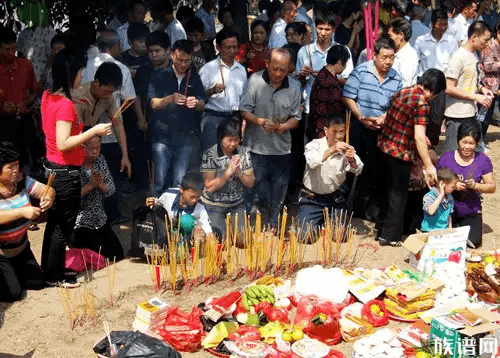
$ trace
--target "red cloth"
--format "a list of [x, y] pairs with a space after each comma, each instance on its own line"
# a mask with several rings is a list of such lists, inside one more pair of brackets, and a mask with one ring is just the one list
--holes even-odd
[[321, 138], [325, 136], [324, 130], [325, 124], [326, 126], [325, 120], [333, 115], [337, 115], [343, 117], [345, 114], [345, 104], [344, 106], [342, 91], [343, 87], [337, 78], [330, 73], [325, 66], [319, 72], [313, 84], [310, 97], [310, 112], [308, 120], [308, 127], [311, 132], [307, 134], [312, 138]]
[[255, 56], [251, 59], [246, 58], [247, 71], [249, 75], [262, 70], [266, 69], [266, 62], [270, 57], [270, 50], [266, 44], [262, 50], [258, 50], [250, 43], [245, 43], [240, 45], [239, 51], [236, 57], [236, 60], [239, 61], [243, 58], [246, 57], [249, 52], [253, 52]]
[[63, 152], [57, 149], [56, 138], [56, 121], [65, 121], [72, 122], [70, 136], [81, 134], [84, 126], [79, 119], [72, 101], [61, 95], [54, 94], [50, 94], [49, 91], [45, 91], [42, 97], [41, 108], [43, 129], [46, 139], [46, 159], [51, 162], [62, 165], [67, 165], [82, 166], [84, 158], [84, 149], [82, 145]]
[[[28, 98], [30, 94], [34, 91], [36, 83], [36, 79], [32, 63], [28, 60], [16, 57], [11, 65], [0, 64], [0, 102], [10, 102], [15, 104], [19, 104], [24, 100]], [[0, 113], [0, 115], [8, 115], [5, 113]]]
[[387, 113], [387, 117], [378, 137], [378, 146], [382, 152], [404, 161], [412, 161], [414, 157], [416, 150], [414, 135], [414, 129], [415, 125], [421, 125], [426, 126], [428, 122], [430, 111], [430, 107], [424, 95], [422, 88], [418, 85], [402, 89], [393, 96], [392, 104]]
[[76, 272], [82, 272], [87, 269], [102, 270], [105, 266], [105, 257], [89, 249], [83, 248], [85, 249], [71, 249], [66, 252], [65, 268], [72, 270]]

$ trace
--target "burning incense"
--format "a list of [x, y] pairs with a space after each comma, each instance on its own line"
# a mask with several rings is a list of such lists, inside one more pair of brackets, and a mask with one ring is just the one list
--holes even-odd
[[108, 286], [110, 298], [110, 305], [112, 306], [114, 305], [113, 300], [114, 284], [115, 280], [116, 266], [116, 260], [114, 257], [113, 261], [113, 265], [111, 267], [110, 262], [110, 261], [111, 260], [107, 259], [107, 270]]
[[56, 173], [55, 172], [51, 172], [48, 177], [48, 180], [44, 190], [41, 196], [41, 200], [42, 200], [47, 196], [50, 189], [52, 185], [54, 179], [56, 175]]
[[[221, 78], [222, 83], [224, 86], [225, 88], [225, 83], [223, 73], [222, 65], [222, 61], [219, 56], [219, 62], [218, 60], [219, 67]], [[226, 92], [224, 88], [224, 97], [226, 96]]]
[[113, 122], [115, 120], [127, 109], [135, 102], [132, 98], [129, 97], [128, 96], [116, 111], [112, 117], [110, 121], [111, 122]]
[[189, 70], [186, 76], [185, 89], [184, 95], [187, 99], [188, 95], [188, 90], [191, 73], [191, 70]]
[[349, 146], [350, 134], [350, 129], [351, 115], [351, 111], [347, 111], [346, 116], [346, 142]]

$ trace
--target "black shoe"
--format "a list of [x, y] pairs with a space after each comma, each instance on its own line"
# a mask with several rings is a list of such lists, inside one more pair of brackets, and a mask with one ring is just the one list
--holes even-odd
[[80, 286], [80, 284], [77, 280], [75, 276], [71, 277], [72, 276], [67, 276], [66, 278], [60, 281], [53, 281], [55, 282], [50, 281], [46, 281], [47, 286], [53, 287], [72, 288], [76, 288]]
[[399, 241], [390, 241], [381, 237], [378, 237], [378, 241], [380, 246], [390, 246], [397, 247], [401, 246], [401, 242]]

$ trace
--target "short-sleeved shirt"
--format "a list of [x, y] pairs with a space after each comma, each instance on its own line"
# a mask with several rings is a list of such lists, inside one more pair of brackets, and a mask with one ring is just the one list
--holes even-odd
[[419, 58], [419, 68], [418, 72], [420, 77], [427, 69], [436, 68], [446, 73], [452, 54], [457, 50], [457, 42], [455, 38], [447, 32], [443, 35], [439, 41], [434, 38], [431, 31], [430, 31], [425, 34], [418, 37], [415, 42], [414, 48]]
[[75, 228], [81, 228], [98, 229], [105, 225], [107, 220], [107, 215], [104, 206], [104, 199], [115, 193], [115, 185], [104, 156], [99, 155], [92, 164], [92, 169], [82, 168], [80, 175], [81, 185], [82, 187], [90, 183], [91, 179], [92, 171], [102, 174], [104, 178], [104, 183], [108, 186], [108, 191], [105, 193], [98, 188], [95, 188], [86, 195], [81, 197], [79, 210], [76, 221]]
[[[150, 106], [151, 98], [162, 98], [177, 92], [184, 95], [186, 87], [187, 74], [183, 76], [180, 85], [176, 74], [171, 65], [167, 67], [155, 70], [150, 80], [148, 94], [148, 108], [151, 138], [152, 142], [157, 142], [167, 144], [183, 144], [186, 137], [198, 137], [200, 130], [201, 113], [196, 110], [170, 103], [163, 109], [153, 110]], [[200, 77], [196, 71], [191, 71], [187, 94], [189, 96], [193, 96], [200, 100], [207, 102], [204, 88]]]
[[[297, 59], [296, 74], [299, 75], [304, 67], [308, 66], [312, 67], [313, 71], [320, 71], [326, 64], [326, 60], [329, 49], [333, 46], [338, 44], [333, 41], [329, 48], [325, 49], [324, 51], [320, 49], [316, 42], [302, 47], [298, 52]], [[310, 95], [315, 77], [311, 76], [306, 76], [306, 83], [303, 87], [303, 98], [305, 102], [305, 112], [310, 114]], [[353, 61], [351, 53], [348, 47], [344, 46], [349, 51], [349, 56], [344, 71], [338, 76], [340, 79], [344, 79], [348, 78], [353, 70]]]
[[284, 19], [280, 17], [276, 21], [273, 25], [269, 37], [268, 47], [271, 49], [276, 48], [280, 48], [287, 44], [286, 33], [285, 31], [287, 24]]
[[426, 99], [423, 91], [419, 84], [414, 86], [405, 88], [396, 93], [393, 97], [392, 104], [388, 111], [384, 125], [382, 127], [378, 136], [378, 146], [382, 152], [404, 161], [412, 161], [416, 151], [414, 135], [414, 129], [415, 125], [427, 126], [430, 111], [430, 107]]
[[[447, 167], [456, 173], [460, 181], [472, 178], [477, 182], [481, 181], [483, 175], [493, 172], [493, 166], [491, 160], [483, 153], [475, 153], [474, 161], [468, 166], [460, 166], [455, 159], [455, 155], [456, 151], [451, 151], [445, 153], [440, 157], [436, 168]], [[468, 189], [464, 191], [455, 191], [453, 195], [455, 202], [455, 214], [459, 217], [464, 217], [481, 212], [481, 193]]]
[[201, 42], [200, 45], [200, 49], [196, 51], [193, 51], [192, 58], [192, 64], [196, 69], [199, 73], [201, 71], [200, 70], [204, 65], [210, 61], [215, 58], [215, 53], [213, 47], [214, 46], [208, 46], [205, 42]]
[[[283, 123], [289, 119], [301, 120], [300, 107], [301, 100], [300, 83], [289, 76], [287, 76], [280, 87], [276, 89], [271, 86], [267, 70], [255, 73], [249, 78], [246, 88], [240, 101], [240, 111], [252, 112], [255, 116], [264, 118]], [[244, 139], [244, 145], [253, 153], [264, 155], [285, 155], [291, 153], [291, 135], [289, 130], [281, 135], [271, 132], [267, 132], [261, 127], [248, 122]]]
[[388, 71], [382, 83], [380, 83], [376, 74], [373, 60], [364, 63], [356, 67], [351, 73], [344, 86], [343, 96], [351, 99], [355, 101], [362, 115], [370, 117], [377, 117], [388, 110], [392, 96], [402, 88], [402, 80], [400, 75], [392, 68]]
[[[204, 188], [202, 196], [203, 203], [216, 206], [229, 207], [240, 205], [244, 200], [244, 187], [240, 180], [233, 175], [222, 188], [215, 192], [210, 193]], [[203, 155], [200, 170], [203, 173], [215, 173], [217, 177], [222, 177], [231, 163], [232, 158], [225, 155], [222, 151], [218, 143], [205, 151]], [[253, 172], [252, 164], [249, 152], [247, 148], [241, 146], [236, 149], [235, 154], [240, 156], [240, 169], [242, 174], [248, 174]]]
[[74, 105], [79, 118], [85, 126], [94, 126], [100, 123], [103, 114], [104, 115], [111, 119], [116, 111], [116, 104], [113, 97], [102, 99], [95, 99], [91, 93], [91, 83], [86, 83], [71, 91], [72, 96], [75, 100], [84, 98], [89, 101], [77, 101]]
[[41, 104], [42, 126], [45, 135], [46, 151], [46, 159], [51, 162], [62, 165], [66, 165], [81, 166], [84, 159], [84, 149], [82, 145], [61, 152], [57, 147], [56, 138], [56, 125], [57, 121], [66, 121], [71, 123], [71, 129], [70, 134], [71, 136], [80, 134], [85, 126], [78, 116], [72, 101], [61, 95], [57, 94], [51, 94], [48, 90], [43, 93]]
[[429, 207], [435, 202], [438, 197], [439, 193], [438, 189], [434, 187], [424, 196], [423, 200], [423, 204], [424, 218], [421, 226], [421, 230], [426, 232], [436, 230], [442, 230], [448, 228], [448, 222], [449, 216], [453, 213], [454, 203], [453, 196], [450, 194], [443, 198], [434, 215], [429, 215], [428, 212]]
[[[460, 47], [452, 56], [445, 77], [457, 80], [457, 87], [469, 93], [477, 93], [478, 71], [478, 59], [474, 53], [467, 50], [463, 47]], [[473, 117], [476, 113], [477, 108], [474, 101], [457, 98], [447, 95], [446, 98], [446, 103], [445, 116], [453, 118], [464, 118]]]
[[239, 103], [247, 78], [247, 74], [245, 69], [241, 64], [234, 60], [231, 67], [227, 66], [218, 56], [217, 58], [209, 62], [202, 67], [199, 73], [204, 86], [205, 90], [212, 88], [218, 83], [222, 83], [226, 86], [223, 92], [214, 94], [210, 96], [206, 105], [206, 109], [209, 110], [221, 112], [228, 112], [237, 111], [239, 107]]
[[165, 31], [169, 37], [171, 46], [169, 47], [172, 47], [175, 42], [179, 40], [186, 40], [187, 36], [185, 31], [182, 25], [177, 19], [173, 19], [168, 25], [165, 30]]
[[[11, 65], [0, 64], [0, 103], [5, 102], [10, 102], [15, 104], [19, 104], [24, 100], [34, 91], [36, 83], [36, 79], [33, 66], [30, 61], [25, 59], [16, 57]], [[0, 116], [10, 116], [12, 115], [0, 112]]]
[[417, 82], [418, 64], [419, 58], [414, 48], [408, 43], [407, 43], [396, 52], [394, 62], [392, 68], [398, 72], [402, 78], [403, 83], [402, 84], [403, 87], [408, 87], [413, 85]]
[[215, 20], [214, 15], [212, 12], [208, 12], [202, 7], [201, 7], [195, 12], [195, 16], [203, 21], [204, 27], [204, 33], [207, 34], [212, 35], [216, 33]]
[[[258, 50], [250, 43], [245, 43], [240, 45], [239, 51], [235, 59], [239, 61], [245, 57], [246, 57], [246, 64], [248, 75], [250, 75], [256, 72], [264, 70], [266, 67], [266, 63], [270, 58], [271, 51], [268, 46], [264, 46], [262, 50]], [[253, 53], [254, 56], [251, 59], [247, 57], [248, 53]]]
[[[14, 257], [23, 251], [28, 242], [27, 232], [31, 221], [23, 217], [16, 220], [0, 225], [0, 249], [6, 257]], [[30, 177], [27, 177], [17, 184], [15, 195], [9, 198], [4, 198], [0, 197], [0, 211], [6, 211], [31, 206], [30, 200], [30, 196], [34, 194], [40, 184]]]
[[139, 68], [149, 62], [149, 58], [147, 54], [139, 56], [134, 56], [130, 54], [128, 50], [121, 53], [120, 61], [124, 64], [129, 68], [133, 70], [137, 70]]

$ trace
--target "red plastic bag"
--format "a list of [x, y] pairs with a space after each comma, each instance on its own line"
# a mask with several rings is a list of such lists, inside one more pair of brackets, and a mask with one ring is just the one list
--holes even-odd
[[197, 352], [201, 347], [201, 342], [204, 336], [203, 326], [200, 320], [200, 316], [204, 312], [194, 306], [190, 314], [179, 309], [179, 307], [175, 306], [167, 309], [167, 315], [163, 329], [160, 329], [160, 334], [164, 340], [177, 350], [183, 352]]
[[296, 315], [294, 320], [294, 324], [305, 323], [309, 322], [309, 321], [314, 315], [314, 311], [313, 313], [314, 308], [318, 303], [318, 298], [312, 295], [310, 296], [300, 298], [297, 302], [295, 299], [297, 310]]
[[309, 336], [322, 342], [329, 345], [336, 345], [342, 340], [339, 321], [340, 315], [336, 306], [330, 302], [323, 302], [314, 306], [312, 310], [312, 315], [303, 331]]
[[65, 266], [68, 269], [70, 269], [76, 272], [82, 272], [88, 269], [100, 270], [105, 267], [105, 257], [87, 248], [81, 249], [71, 249], [66, 251]]
[[261, 339], [261, 335], [260, 330], [256, 327], [244, 325], [239, 327], [239, 329], [235, 332], [229, 335], [228, 339], [237, 343], [251, 341], [258, 341]]
[[[366, 320], [375, 327], [379, 327], [388, 324], [389, 320], [389, 314], [387, 310], [383, 301], [377, 300], [371, 300], [365, 304], [362, 308], [361, 312], [362, 314], [362, 318]], [[374, 306], [377, 308], [372, 309], [372, 306]]]

